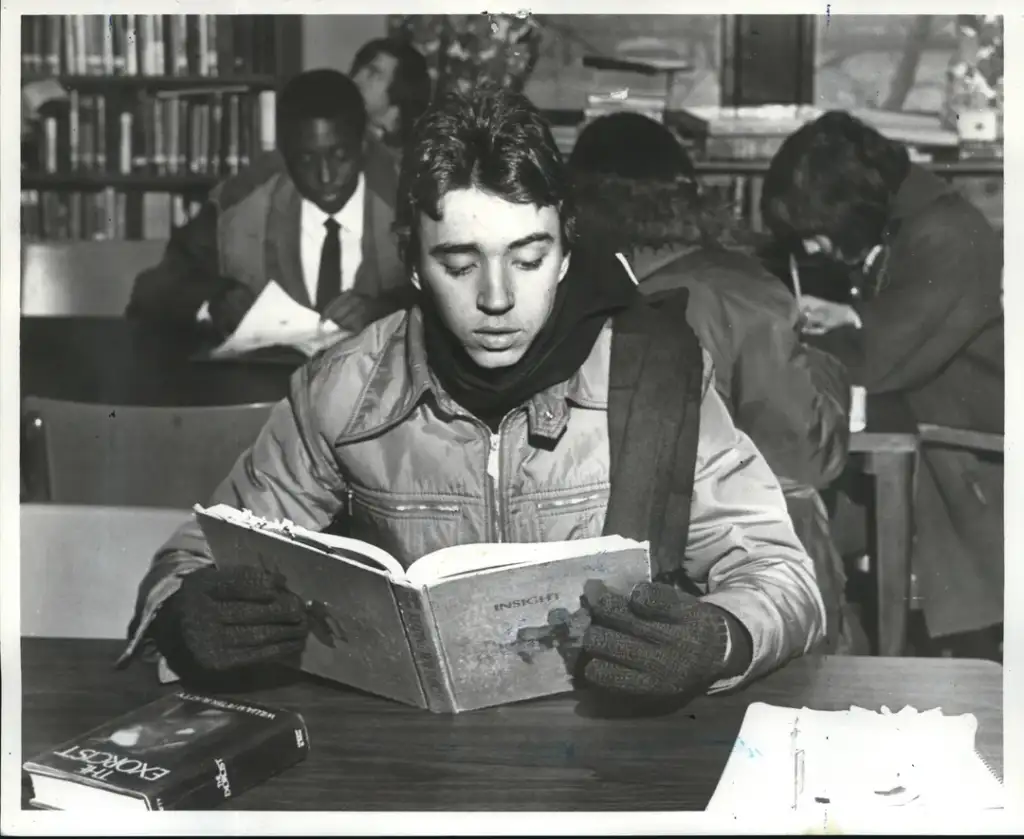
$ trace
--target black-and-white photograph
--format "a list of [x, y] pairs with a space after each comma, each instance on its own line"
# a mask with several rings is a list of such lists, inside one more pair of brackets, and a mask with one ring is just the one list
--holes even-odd
[[[4, 77], [20, 76], [20, 219], [5, 213], [4, 284], [13, 301], [14, 241], [19, 241], [20, 318], [4, 303], [21, 388], [3, 394], [17, 427], [5, 427], [4, 468], [11, 476], [4, 561], [5, 599], [19, 619], [5, 624], [3, 674], [21, 721], [3, 728], [10, 780], [5, 832], [46, 831], [55, 805], [33, 785], [61, 783], [60, 808], [101, 815], [115, 801], [205, 812], [195, 829], [213, 833], [217, 811], [325, 812], [374, 814], [427, 813], [477, 813], [480, 833], [508, 831], [516, 814], [599, 813], [585, 832], [632, 829], [615, 814], [696, 814], [747, 830], [858, 832], [871, 825], [985, 828], [1014, 807], [1004, 762], [1004, 16], [993, 14], [854, 14], [822, 4], [821, 14], [663, 13], [258, 14], [215, 3], [208, 13], [42, 13], [5, 7]], [[61, 744], [179, 690], [300, 720], [285, 760], [248, 728], [216, 762], [198, 757], [179, 796], [135, 799], [116, 773], [71, 768], [30, 775]], [[287, 820], [243, 823], [251, 834], [314, 824]], [[79, 829], [117, 832], [118, 825], [77, 821]]]

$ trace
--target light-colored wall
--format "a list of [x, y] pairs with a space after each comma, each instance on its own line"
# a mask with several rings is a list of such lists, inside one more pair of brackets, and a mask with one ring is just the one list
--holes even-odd
[[384, 36], [386, 29], [386, 15], [362, 15], [338, 14], [334, 15], [307, 15], [303, 17], [303, 59], [304, 69], [329, 68], [348, 73], [352, 60], [360, 46], [374, 38]]

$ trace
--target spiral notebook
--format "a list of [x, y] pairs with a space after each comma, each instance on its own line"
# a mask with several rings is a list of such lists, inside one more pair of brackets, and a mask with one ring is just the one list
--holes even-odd
[[939, 708], [923, 712], [908, 707], [895, 714], [884, 707], [880, 713], [855, 707], [842, 711], [819, 711], [753, 702], [748, 708], [725, 769], [706, 812], [738, 818], [789, 813], [828, 817], [881, 815], [892, 811], [957, 814], [1004, 808], [1003, 782], [975, 749], [977, 719], [971, 714], [945, 716]]

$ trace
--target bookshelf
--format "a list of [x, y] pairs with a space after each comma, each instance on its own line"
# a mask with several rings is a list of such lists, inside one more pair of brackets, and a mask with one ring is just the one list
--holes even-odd
[[22, 90], [44, 80], [56, 82], [58, 95], [43, 102], [22, 146], [21, 186], [22, 236], [23, 240], [162, 239], [190, 217], [214, 184], [246, 167], [258, 155], [275, 147], [274, 117], [277, 91], [283, 81], [301, 70], [301, 17], [297, 15], [155, 15], [24, 15], [21, 19]]

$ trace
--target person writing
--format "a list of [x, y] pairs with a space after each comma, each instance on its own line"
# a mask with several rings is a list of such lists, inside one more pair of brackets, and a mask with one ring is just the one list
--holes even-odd
[[366, 110], [357, 86], [341, 73], [327, 69], [304, 72], [291, 79], [279, 94], [276, 115], [279, 151], [259, 157], [249, 168], [217, 185], [195, 218], [174, 231], [161, 262], [137, 277], [126, 313], [130, 319], [184, 325], [208, 319], [220, 337], [233, 332], [265, 286], [273, 280], [298, 303], [313, 308], [348, 332], [357, 332], [368, 323], [410, 303], [414, 292], [403, 272], [391, 234], [397, 180], [391, 160], [375, 141], [366, 139]]
[[791, 295], [759, 262], [729, 242], [744, 237], [703, 196], [694, 166], [682, 145], [664, 125], [636, 112], [600, 116], [585, 127], [577, 139], [568, 163], [576, 182], [580, 231], [601, 240], [626, 255], [643, 294], [660, 295], [684, 287], [690, 296], [685, 318], [714, 362], [716, 390], [739, 428], [748, 434], [780, 480], [797, 533], [815, 562], [816, 576], [828, 616], [824, 652], [867, 654], [867, 638], [845, 598], [846, 574], [830, 535], [828, 515], [818, 491], [840, 477], [848, 455], [850, 386], [845, 368], [837, 359], [803, 343], [797, 330], [798, 311]]
[[[916, 422], [1001, 434], [1003, 430], [1004, 386], [1002, 283], [1002, 241], [983, 214], [950, 185], [910, 161], [906, 149], [848, 113], [829, 112], [787, 137], [771, 162], [762, 194], [762, 216], [775, 237], [793, 251], [816, 252], [851, 272], [859, 300], [851, 305], [804, 296], [805, 327], [815, 343], [845, 361], [854, 384], [864, 387], [868, 395], [889, 394], [903, 402]], [[915, 493], [913, 563], [920, 586], [927, 629], [932, 638], [945, 638], [964, 654], [983, 654], [985, 634], [1003, 621], [1003, 468], [1001, 458], [966, 449], [926, 447], [921, 450]], [[865, 533], [855, 505], [837, 506], [837, 531], [845, 518], [853, 536]]]
[[[558, 541], [615, 533], [636, 538], [655, 521], [659, 535], [651, 550], [654, 581], [624, 595], [608, 592], [590, 606], [591, 621], [582, 638], [582, 679], [600, 694], [673, 701], [729, 688], [776, 668], [820, 642], [826, 618], [811, 562], [794, 531], [777, 481], [752, 441], [736, 428], [715, 389], [712, 363], [678, 315], [679, 298], [655, 308], [643, 300], [615, 256], [577, 237], [572, 189], [567, 169], [546, 121], [526, 97], [506, 90], [447, 95], [423, 114], [403, 163], [396, 220], [401, 252], [419, 300], [409, 311], [394, 313], [336, 344], [294, 374], [289, 398], [278, 404], [257, 440], [214, 494], [214, 500], [320, 531], [330, 528], [381, 546], [407, 566], [429, 551], [457, 543]], [[158, 552], [141, 583], [123, 663], [146, 648], [156, 649], [164, 678], [233, 673], [301, 651], [309, 624], [302, 603], [270, 574], [217, 568], [197, 525], [188, 523]], [[652, 413], [661, 415], [672, 432], [634, 433]], [[659, 404], [666, 375], [678, 386], [669, 408]], [[672, 455], [651, 462], [651, 442], [656, 436]]]

